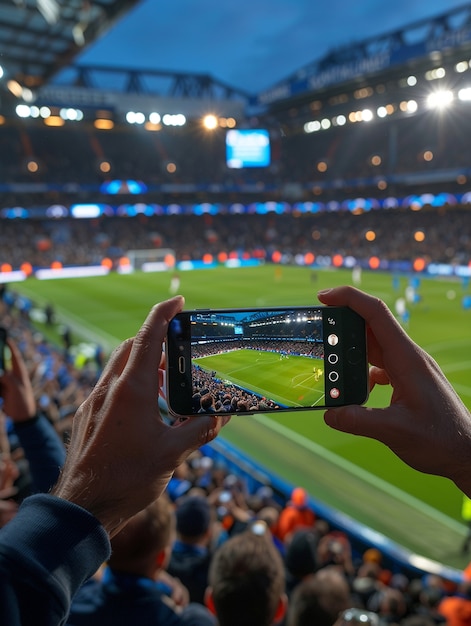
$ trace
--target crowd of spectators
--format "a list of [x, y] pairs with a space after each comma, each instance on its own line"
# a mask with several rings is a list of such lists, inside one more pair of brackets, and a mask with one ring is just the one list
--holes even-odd
[[[204, 446], [179, 465], [162, 498], [137, 515], [113, 540], [112, 557], [75, 596], [68, 624], [109, 624], [154, 623], [228, 626], [232, 624], [302, 626], [315, 623], [320, 626], [343, 626], [347, 621], [398, 626], [467, 626], [471, 602], [471, 581], [465, 576], [459, 585], [434, 574], [413, 578], [393, 569], [388, 560], [375, 546], [360, 550], [344, 531], [332, 527], [313, 510], [306, 490], [297, 486], [285, 497], [266, 483], [250, 491], [244, 472], [237, 473], [212, 455], [210, 446]], [[70, 346], [51, 346], [33, 327], [26, 312], [2, 294], [0, 320], [19, 349], [33, 387], [38, 412], [36, 418], [52, 427], [56, 459], [65, 455], [64, 441], [76, 406], [88, 396], [100, 372], [101, 360], [75, 366], [70, 359]], [[0, 526], [14, 517], [19, 503], [31, 492], [48, 491], [58, 470], [47, 473], [41, 459], [48, 451], [27, 437], [31, 424], [15, 423], [0, 409]], [[152, 613], [156, 622], [146, 621]], [[346, 610], [354, 610], [353, 618]], [[67, 428], [60, 427], [65, 419]]]
[[434, 263], [468, 264], [471, 258], [471, 232], [468, 211], [463, 208], [416, 210], [375, 210], [356, 215], [349, 212], [330, 212], [314, 214], [223, 215], [139, 216], [132, 218], [103, 218], [91, 220], [3, 220], [0, 232], [0, 264], [8, 263], [16, 270], [26, 261], [34, 267], [49, 267], [54, 262], [70, 265], [100, 264], [103, 258], [118, 259], [132, 249], [147, 249], [169, 248], [175, 251], [177, 261], [201, 259], [208, 254], [217, 259], [220, 253], [251, 256], [269, 260], [276, 251], [293, 262], [297, 255], [313, 254], [316, 258], [331, 257], [336, 254], [361, 260], [374, 256], [391, 261], [407, 261], [419, 257]]

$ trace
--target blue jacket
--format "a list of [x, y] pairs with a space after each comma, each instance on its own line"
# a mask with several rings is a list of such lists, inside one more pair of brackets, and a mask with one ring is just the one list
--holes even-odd
[[38, 494], [25, 499], [14, 519], [0, 530], [0, 624], [7, 626], [59, 626], [66, 623], [72, 597], [110, 555], [110, 544], [107, 534], [97, 519], [81, 507], [50, 495]]

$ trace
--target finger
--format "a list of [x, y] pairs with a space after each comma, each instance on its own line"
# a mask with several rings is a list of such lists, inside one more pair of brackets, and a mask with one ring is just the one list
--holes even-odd
[[98, 384], [102, 385], [103, 384], [108, 385], [112, 379], [120, 376], [128, 360], [132, 347], [134, 339], [133, 338], [129, 338], [116, 347], [111, 354], [109, 359], [104, 368], [99, 380]]
[[373, 366], [371, 366], [369, 370], [370, 390], [377, 384], [380, 385], [386, 385], [390, 384], [390, 379], [388, 373], [384, 369]]
[[389, 415], [389, 408], [372, 408], [355, 405], [347, 406], [327, 410], [324, 415], [324, 420], [327, 425], [342, 432], [373, 438], [384, 442], [384, 433], [388, 431]]
[[11, 354], [12, 372], [17, 378], [23, 382], [27, 380], [29, 381], [29, 377], [25, 362], [24, 361], [20, 351], [15, 342], [8, 338], [6, 342], [10, 350]]
[[225, 415], [219, 416], [211, 415], [205, 416], [201, 415], [178, 422], [173, 428], [176, 440], [180, 450], [180, 459], [182, 461], [193, 451], [215, 439], [221, 429], [230, 421], [231, 415]]
[[158, 385], [158, 379], [156, 371], [161, 361], [162, 355], [162, 346], [165, 339], [170, 320], [183, 309], [184, 299], [182, 296], [177, 296], [154, 306], [134, 339], [133, 345], [130, 356], [128, 360], [127, 367], [133, 370], [133, 375], [140, 377], [148, 380], [150, 376], [154, 378]]
[[377, 298], [369, 295], [353, 287], [348, 286], [344, 286], [324, 291], [318, 292], [318, 297], [321, 302], [328, 305], [347, 306], [351, 308], [364, 318], [366, 322], [370, 327], [382, 348], [384, 350], [392, 349], [409, 351], [411, 341], [384, 302]]

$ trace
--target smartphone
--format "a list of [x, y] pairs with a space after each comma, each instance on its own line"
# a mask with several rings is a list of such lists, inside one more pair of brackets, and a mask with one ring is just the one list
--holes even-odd
[[7, 343], [6, 345], [7, 336], [7, 332], [4, 327], [0, 327], [0, 376], [5, 372], [6, 353]]
[[368, 398], [368, 370], [365, 323], [362, 317], [348, 307], [298, 306], [244, 309], [219, 309], [183, 311], [170, 321], [166, 342], [166, 393], [169, 412], [174, 416], [190, 416], [198, 414], [244, 413], [248, 414], [321, 409], [351, 404], [363, 404]]

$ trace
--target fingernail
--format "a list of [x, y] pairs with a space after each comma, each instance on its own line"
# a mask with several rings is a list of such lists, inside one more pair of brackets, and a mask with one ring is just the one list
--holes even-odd
[[328, 288], [328, 289], [321, 290], [317, 292], [317, 295], [323, 295], [327, 294], [332, 291], [332, 288]]

